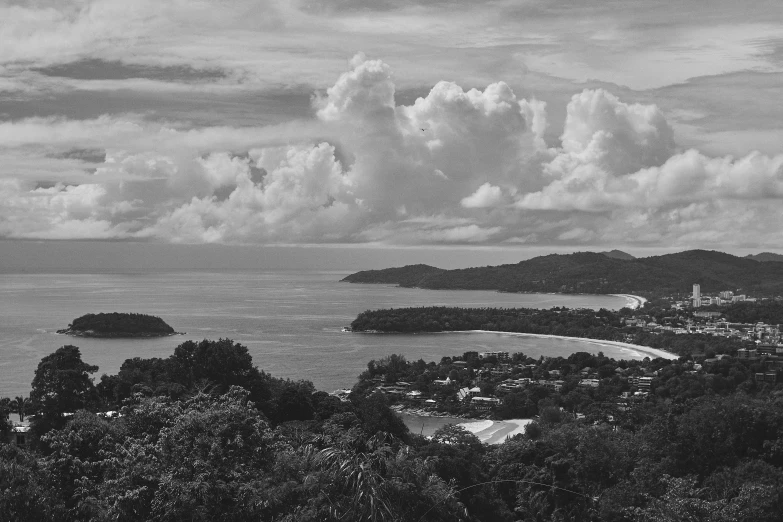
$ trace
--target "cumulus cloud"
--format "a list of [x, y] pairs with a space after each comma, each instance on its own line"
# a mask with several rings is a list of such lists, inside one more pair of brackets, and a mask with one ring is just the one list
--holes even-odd
[[482, 208], [493, 207], [501, 201], [502, 197], [502, 191], [500, 187], [494, 186], [487, 182], [482, 185], [471, 195], [462, 199], [461, 201], [461, 205], [466, 208]]
[[[779, 244], [783, 219], [783, 157], [754, 153], [741, 157], [712, 157], [696, 150], [678, 150], [671, 126], [658, 106], [624, 102], [605, 90], [584, 90], [569, 101], [559, 143], [544, 143], [548, 108], [541, 101], [520, 99], [504, 81], [467, 91], [454, 82], [441, 81], [410, 105], [397, 105], [394, 75], [388, 64], [358, 54], [331, 87], [313, 97], [314, 119], [271, 127], [218, 127], [186, 129], [128, 114], [82, 121], [39, 118], [0, 123], [0, 160], [12, 168], [0, 176], [0, 236], [19, 238], [141, 238], [177, 242], [279, 243], [366, 242], [397, 244], [491, 243], [522, 244], [652, 244], [715, 245], [732, 238], [772, 246]], [[95, 150], [85, 158], [68, 151]]]

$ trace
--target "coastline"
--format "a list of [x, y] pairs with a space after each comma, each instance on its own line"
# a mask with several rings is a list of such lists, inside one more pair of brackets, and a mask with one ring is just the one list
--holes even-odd
[[99, 333], [92, 330], [80, 331], [82, 330], [61, 329], [54, 332], [58, 335], [67, 335], [75, 337], [88, 338], [110, 339], [115, 338], [115, 339], [150, 338], [155, 338], [168, 337], [187, 334], [184, 332], [160, 333], [135, 333], [131, 334], [124, 332]]
[[498, 420], [464, 417], [434, 412], [413, 408], [402, 407], [398, 405], [391, 408], [403, 421], [412, 433], [421, 434], [429, 438], [438, 429], [448, 424], [455, 424], [476, 435], [483, 444], [502, 444], [509, 438], [519, 434], [524, 434], [525, 427], [534, 419], [512, 419]]
[[600, 345], [610, 345], [653, 357], [657, 357], [675, 361], [679, 356], [667, 351], [655, 348], [616, 341], [554, 335], [498, 331], [476, 330], [463, 330], [459, 331], [433, 332], [437, 334], [466, 333], [489, 333], [523, 337], [546, 338], [550, 338], [566, 340], [572, 340]]
[[613, 296], [625, 298], [627, 302], [627, 307], [633, 310], [639, 309], [644, 306], [648, 299], [639, 296], [628, 294], [607, 294]]

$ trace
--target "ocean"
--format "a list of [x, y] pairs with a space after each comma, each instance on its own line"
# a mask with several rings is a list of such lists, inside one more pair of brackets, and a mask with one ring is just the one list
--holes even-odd
[[[480, 291], [445, 291], [398, 288], [390, 285], [360, 285], [338, 282], [350, 272], [320, 271], [246, 271], [224, 272], [197, 271], [140, 273], [0, 274], [0, 397], [28, 394], [35, 370], [41, 359], [65, 344], [79, 346], [84, 361], [99, 367], [95, 380], [105, 373], [116, 374], [124, 360], [135, 357], [168, 357], [183, 340], [228, 338], [247, 346], [255, 365], [277, 377], [311, 380], [318, 389], [328, 391], [351, 386], [370, 361], [394, 353], [403, 354], [410, 360], [438, 360], [470, 350], [500, 350], [523, 353], [536, 358], [541, 355], [566, 356], [576, 351], [602, 352], [613, 358], [637, 358], [641, 355], [620, 347], [570, 340], [517, 337], [490, 333], [393, 335], [346, 333], [341, 331], [363, 310], [396, 307], [442, 305], [473, 307], [524, 307], [547, 308], [558, 306], [618, 309], [626, 304], [624, 297], [589, 295], [515, 294]], [[160, 316], [177, 331], [186, 335], [151, 339], [90, 339], [55, 334], [83, 313], [116, 312], [144, 313]]]

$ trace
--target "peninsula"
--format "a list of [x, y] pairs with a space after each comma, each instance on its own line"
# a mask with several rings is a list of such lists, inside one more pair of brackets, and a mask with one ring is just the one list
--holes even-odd
[[[454, 332], [488, 332], [527, 335], [537, 335], [598, 341], [644, 350], [662, 350], [669, 353], [651, 351], [653, 355], [671, 358], [709, 352], [716, 354], [734, 354], [740, 349], [752, 348], [754, 339], [738, 332], [732, 337], [725, 332], [721, 335], [710, 335], [683, 327], [695, 319], [692, 311], [647, 306], [642, 310], [623, 309], [619, 311], [583, 309], [553, 308], [549, 310], [518, 308], [467, 308], [436, 306], [393, 309], [368, 310], [359, 314], [349, 327], [351, 332], [362, 333], [404, 334]], [[729, 307], [726, 311], [727, 318], [736, 315]]]
[[86, 314], [76, 319], [65, 329], [57, 330], [57, 333], [81, 337], [110, 338], [141, 338], [169, 336], [178, 334], [173, 328], [158, 317], [149, 315], [134, 313], [113, 313]]
[[494, 290], [504, 292], [593, 294], [629, 294], [650, 298], [675, 295], [699, 281], [704, 292], [716, 292], [729, 288], [740, 294], [774, 296], [783, 294], [783, 262], [739, 257], [716, 251], [692, 250], [667, 255], [636, 258], [619, 251], [605, 252], [581, 252], [564, 255], [555, 254], [537, 257], [514, 264], [447, 270], [421, 264], [389, 269], [361, 271], [345, 277], [342, 281], [354, 283], [396, 284], [403, 287], [430, 289]]

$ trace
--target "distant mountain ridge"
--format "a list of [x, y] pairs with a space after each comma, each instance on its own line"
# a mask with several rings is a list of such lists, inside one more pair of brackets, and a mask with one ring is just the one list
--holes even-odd
[[759, 262], [783, 262], [783, 255], [774, 253], [767, 252], [763, 252], [758, 254], [745, 256], [747, 258], [752, 259]]
[[355, 283], [378, 283], [430, 289], [455, 289], [494, 290], [508, 292], [542, 292], [610, 294], [617, 293], [639, 294], [649, 297], [690, 293], [693, 284], [699, 283], [703, 294], [727, 290], [754, 295], [783, 295], [783, 263], [763, 262], [715, 251], [691, 250], [678, 253], [643, 258], [623, 259], [608, 256], [604, 253], [584, 252], [563, 255], [555, 254], [537, 257], [514, 264], [450, 270], [441, 269], [427, 265], [411, 265], [397, 268], [364, 271], [349, 275], [343, 281]]
[[616, 249], [609, 251], [599, 252], [608, 257], [613, 258], [627, 260], [637, 259], [632, 255], [627, 253]]

